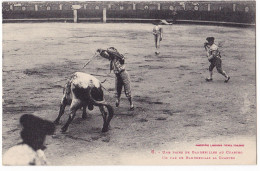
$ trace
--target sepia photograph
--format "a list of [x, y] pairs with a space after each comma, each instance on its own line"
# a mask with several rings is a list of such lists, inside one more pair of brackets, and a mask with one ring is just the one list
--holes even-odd
[[257, 165], [257, 112], [256, 71], [256, 0], [204, 0], [134, 1], [6, 1], [1, 1], [2, 11], [2, 161], [2, 166], [129, 166], [224, 165]]

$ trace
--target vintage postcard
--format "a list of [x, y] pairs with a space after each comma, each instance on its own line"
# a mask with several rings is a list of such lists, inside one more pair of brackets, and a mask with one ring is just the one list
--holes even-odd
[[256, 1], [251, 0], [207, 1], [180, 1], [171, 0], [167, 1], [2, 1], [2, 166], [40, 165], [61, 166], [150, 165], [256, 165], [257, 157], [256, 62]]

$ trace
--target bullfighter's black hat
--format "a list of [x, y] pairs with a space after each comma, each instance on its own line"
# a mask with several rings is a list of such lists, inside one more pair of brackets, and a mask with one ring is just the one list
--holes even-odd
[[215, 38], [213, 37], [208, 37], [205, 39], [209, 42], [210, 41], [214, 41]]
[[21, 115], [20, 122], [23, 127], [23, 131], [27, 131], [32, 133], [33, 131], [36, 134], [43, 135], [43, 136], [47, 135], [51, 135], [54, 134], [55, 129], [55, 125], [52, 122], [45, 120], [42, 119], [33, 115], [27, 114], [26, 114], [22, 116]]

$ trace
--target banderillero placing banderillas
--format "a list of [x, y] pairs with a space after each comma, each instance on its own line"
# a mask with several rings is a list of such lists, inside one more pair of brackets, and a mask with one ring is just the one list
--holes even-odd
[[83, 67], [83, 68], [87, 65], [97, 56], [97, 51], [89, 60]]

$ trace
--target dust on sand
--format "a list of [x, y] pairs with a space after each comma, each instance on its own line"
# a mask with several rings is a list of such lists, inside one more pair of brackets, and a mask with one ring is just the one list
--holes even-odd
[[[19, 117], [26, 113], [37, 115], [45, 119], [53, 120], [58, 116], [59, 105], [62, 95], [62, 88], [72, 73], [80, 71], [92, 74], [102, 81], [106, 78], [107, 80], [103, 85], [109, 91], [105, 91], [105, 99], [114, 106], [114, 75], [109, 73], [109, 61], [97, 57], [83, 70], [82, 65], [92, 56], [97, 48], [105, 48], [113, 46], [126, 55], [126, 66], [131, 78], [135, 107], [135, 111], [128, 111], [129, 105], [123, 93], [120, 108], [115, 108], [115, 115], [111, 122], [111, 129], [106, 133], [101, 133], [102, 121], [101, 114], [96, 108], [90, 112], [87, 120], [81, 119], [81, 111], [77, 111], [77, 116], [70, 126], [66, 134], [59, 133], [61, 125], [57, 126], [56, 135], [52, 137], [48, 137], [46, 141], [48, 147], [46, 154], [53, 165], [69, 165], [78, 164], [82, 165], [101, 164], [126, 164], [118, 157], [121, 153], [137, 155], [139, 151], [150, 152], [151, 149], [163, 149], [165, 144], [170, 144], [201, 141], [208, 139], [213, 141], [227, 138], [244, 137], [254, 138], [256, 134], [256, 97], [255, 52], [255, 29], [211, 26], [179, 25], [164, 26], [164, 39], [161, 43], [161, 55], [155, 55], [152, 31], [152, 24], [93, 24], [81, 23], [77, 24], [67, 23], [33, 23], [29, 24], [3, 24], [3, 138], [3, 152], [20, 141], [19, 134]], [[224, 78], [214, 70], [213, 82], [204, 82], [207, 76], [209, 63], [206, 58], [203, 44], [207, 36], [214, 36], [221, 45], [223, 68], [232, 77], [228, 84], [224, 84]], [[67, 119], [68, 106], [61, 120], [63, 125]]]

